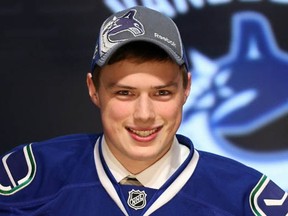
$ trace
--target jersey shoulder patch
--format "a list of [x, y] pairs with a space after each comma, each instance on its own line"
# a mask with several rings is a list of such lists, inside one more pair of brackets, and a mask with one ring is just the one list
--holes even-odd
[[250, 206], [255, 216], [260, 216], [280, 215], [287, 216], [288, 214], [288, 193], [284, 191], [272, 181], [270, 179], [263, 175], [262, 177], [257, 184], [253, 189], [250, 195]]
[[36, 172], [36, 162], [34, 157], [32, 147], [32, 143], [3, 156], [0, 162], [0, 195], [8, 196], [14, 194], [19, 191], [28, 186], [33, 180], [35, 176]]

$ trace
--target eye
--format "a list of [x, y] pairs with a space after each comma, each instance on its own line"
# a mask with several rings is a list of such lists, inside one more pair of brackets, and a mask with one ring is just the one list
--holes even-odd
[[155, 94], [158, 96], [167, 96], [172, 94], [171, 91], [165, 90], [160, 90]]
[[129, 91], [127, 90], [120, 90], [115, 93], [117, 95], [124, 96], [128, 96], [133, 94]]

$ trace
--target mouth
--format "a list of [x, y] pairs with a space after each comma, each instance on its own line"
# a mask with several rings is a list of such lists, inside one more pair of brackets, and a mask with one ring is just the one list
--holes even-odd
[[140, 137], [144, 137], [142, 138], [148, 137], [154, 134], [160, 130], [161, 128], [162, 127], [157, 127], [159, 128], [156, 128], [148, 130], [138, 130], [130, 128], [127, 128], [128, 130], [129, 131], [136, 135]]

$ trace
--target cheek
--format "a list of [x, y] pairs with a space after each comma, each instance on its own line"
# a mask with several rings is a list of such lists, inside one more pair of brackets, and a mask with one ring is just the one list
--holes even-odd
[[101, 106], [101, 112], [104, 117], [103, 119], [109, 119], [109, 121], [115, 121], [119, 122], [119, 121], [124, 119], [129, 116], [129, 115], [131, 112], [131, 110], [128, 103], [120, 103], [116, 101], [112, 100], [111, 100], [107, 103], [104, 104], [106, 105]]
[[171, 120], [178, 121], [179, 117], [183, 116], [182, 115], [182, 104], [178, 101], [174, 101], [168, 104], [164, 103], [158, 106], [158, 113], [164, 117], [165, 118]]

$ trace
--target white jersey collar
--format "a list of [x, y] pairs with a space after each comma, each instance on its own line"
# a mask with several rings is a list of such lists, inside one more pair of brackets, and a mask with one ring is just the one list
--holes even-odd
[[[150, 215], [162, 206], [171, 200], [182, 188], [187, 182], [193, 174], [196, 167], [199, 159], [199, 155], [197, 151], [193, 147], [191, 142], [190, 152], [187, 158], [170, 179], [165, 183], [165, 188], [163, 184], [163, 191], [157, 196], [155, 200], [145, 211], [144, 216]], [[102, 185], [110, 196], [115, 202], [124, 214], [128, 216], [129, 215], [124, 205], [126, 201], [122, 202], [119, 196], [119, 186], [112, 175], [110, 170], [107, 171], [108, 167], [104, 159], [103, 153], [102, 153], [101, 149], [102, 144], [101, 139], [101, 135], [97, 140], [94, 149], [94, 155], [96, 170], [98, 174], [99, 179]], [[190, 144], [186, 143], [185, 145], [189, 146]]]
[[172, 176], [174, 172], [178, 169], [188, 156], [190, 151], [188, 147], [184, 145], [179, 144], [179, 143], [175, 136], [173, 143], [169, 151], [159, 160], [151, 166], [146, 169], [140, 173], [136, 175], [131, 174], [130, 172], [123, 167], [121, 163], [117, 160], [109, 149], [104, 136], [102, 142], [102, 151], [104, 159], [109, 169], [118, 183], [124, 178], [129, 175], [131, 176], [135, 176], [138, 180], [143, 186], [155, 189], [159, 189], [163, 184], [165, 182]]

